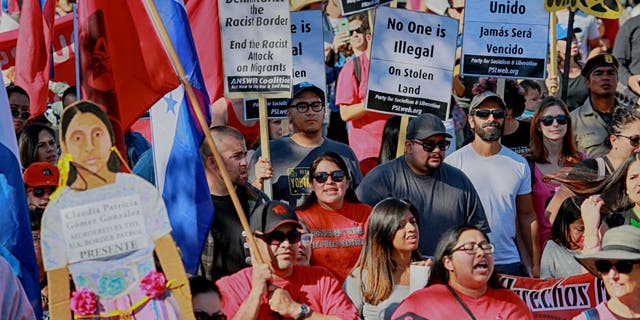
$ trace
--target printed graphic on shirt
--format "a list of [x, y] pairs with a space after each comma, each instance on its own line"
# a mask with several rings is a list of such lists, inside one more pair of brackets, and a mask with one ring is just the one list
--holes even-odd
[[295, 168], [288, 168], [287, 173], [289, 185], [289, 191], [291, 195], [308, 195], [311, 193], [311, 189], [309, 179], [310, 167], [297, 167]]

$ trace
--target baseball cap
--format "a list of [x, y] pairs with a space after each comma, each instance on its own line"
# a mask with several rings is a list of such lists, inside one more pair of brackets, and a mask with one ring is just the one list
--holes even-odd
[[629, 225], [621, 226], [609, 229], [604, 235], [602, 242], [602, 247], [600, 251], [588, 254], [577, 254], [574, 258], [590, 272], [595, 275], [599, 275], [594, 263], [599, 260], [640, 260], [640, 228]]
[[302, 82], [294, 85], [292, 98], [289, 100], [291, 101], [297, 97], [297, 96], [306, 91], [311, 91], [317, 94], [321, 99], [324, 104], [325, 100], [325, 94], [323, 90], [313, 84], [309, 82]]
[[[557, 24], [556, 27], [556, 39], [559, 40], [565, 40], [568, 36], [568, 27], [564, 28], [561, 24]], [[573, 30], [573, 31], [574, 37], [576, 33], [582, 32], [582, 29], [578, 27], [574, 27]]]
[[47, 162], [35, 162], [28, 167], [23, 174], [24, 184], [31, 187], [52, 186], [54, 187], [58, 186], [59, 175], [59, 171], [57, 167]]
[[473, 97], [473, 98], [470, 104], [469, 111], [470, 111], [477, 107], [487, 100], [488, 99], [492, 100], [499, 104], [502, 108], [506, 110], [506, 105], [501, 97], [494, 93], [490, 91], [486, 91], [484, 92]]
[[587, 78], [594, 69], [598, 67], [605, 66], [610, 66], [614, 68], [617, 72], [619, 65], [617, 59], [612, 55], [608, 53], [603, 53], [605, 54], [600, 54], [593, 57], [588, 60], [585, 65], [581, 71], [583, 77]]
[[420, 140], [425, 139], [437, 134], [443, 134], [449, 138], [453, 138], [450, 134], [446, 132], [446, 129], [440, 118], [430, 113], [424, 113], [414, 118], [409, 122], [405, 136], [407, 140], [414, 139]]
[[269, 201], [262, 204], [258, 207], [251, 217], [250, 222], [251, 229], [254, 231], [258, 231], [264, 233], [270, 233], [279, 227], [287, 223], [294, 223], [299, 228], [303, 228], [299, 222], [294, 210], [287, 204], [281, 201], [273, 200], [274, 201]]

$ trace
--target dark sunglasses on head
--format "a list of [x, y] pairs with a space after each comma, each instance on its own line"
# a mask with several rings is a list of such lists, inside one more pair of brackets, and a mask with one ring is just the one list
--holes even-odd
[[314, 180], [319, 183], [325, 183], [328, 179], [328, 177], [331, 177], [333, 182], [341, 182], [344, 180], [345, 176], [345, 172], [342, 170], [337, 170], [330, 173], [324, 172], [316, 172], [313, 177], [313, 181]]
[[39, 198], [44, 196], [46, 192], [49, 195], [55, 191], [55, 188], [53, 187], [32, 187], [34, 188], [29, 188], [28, 187], [27, 192], [32, 192], [34, 196]]
[[317, 101], [311, 103], [301, 102], [294, 105], [289, 106], [291, 107], [295, 107], [297, 111], [301, 113], [305, 113], [308, 112], [309, 108], [315, 112], [319, 112], [323, 110], [324, 109], [324, 105], [322, 101]]
[[18, 118], [18, 117], [23, 120], [27, 120], [30, 116], [31, 114], [28, 112], [20, 112], [19, 110], [15, 109], [11, 109], [12, 117], [14, 118]]
[[632, 147], [637, 147], [639, 144], [640, 146], [640, 135], [626, 136], [622, 135], [618, 135], [616, 136], [623, 137], [629, 139], [630, 143]]
[[293, 230], [286, 233], [281, 231], [273, 231], [269, 233], [265, 234], [256, 234], [255, 237], [262, 239], [267, 243], [276, 245], [282, 243], [286, 239], [291, 244], [298, 243], [301, 237], [301, 233], [296, 230]]
[[194, 312], [196, 320], [226, 320], [227, 316], [219, 310], [217, 313], [211, 315], [203, 311], [197, 311], [195, 312]]
[[450, 146], [451, 142], [447, 140], [443, 140], [436, 142], [432, 141], [428, 141], [412, 140], [416, 143], [422, 146], [423, 150], [427, 152], [432, 152], [434, 151], [436, 147], [438, 147], [440, 151], [445, 151]]
[[615, 267], [618, 273], [628, 274], [632, 271], [634, 264], [639, 263], [638, 261], [628, 260], [621, 260], [615, 263], [613, 263], [607, 260], [599, 260], [595, 261], [595, 265], [596, 269], [599, 273], [604, 274], [608, 273], [612, 267]]
[[559, 115], [555, 116], [544, 116], [539, 118], [540, 122], [543, 126], [550, 126], [552, 125], [554, 120], [560, 125], [566, 125], [568, 122], [568, 118], [570, 118], [566, 115]]
[[492, 114], [494, 119], [500, 119], [505, 118], [506, 114], [505, 110], [499, 109], [476, 109], [478, 110], [473, 110], [471, 111], [471, 115], [476, 116], [482, 119], [487, 119]]

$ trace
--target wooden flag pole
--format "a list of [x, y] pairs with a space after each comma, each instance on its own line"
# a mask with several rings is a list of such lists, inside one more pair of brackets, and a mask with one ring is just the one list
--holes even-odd
[[[549, 51], [550, 61], [549, 65], [550, 65], [549, 73], [549, 77], [556, 77], [557, 80], [558, 72], [558, 65], [557, 60], [558, 56], [557, 47], [556, 35], [557, 31], [557, 17], [553, 11], [550, 15], [550, 28], [549, 41], [550, 47]], [[550, 95], [555, 95], [558, 88], [556, 84], [556, 86], [549, 88]]]
[[[267, 103], [265, 95], [259, 95], [259, 113], [260, 135], [260, 141], [261, 154], [262, 158], [269, 159], [269, 163], [271, 161], [269, 143], [269, 126], [267, 114]], [[268, 198], [273, 198], [272, 183], [272, 179], [270, 178], [263, 181], [263, 191], [270, 197]]]
[[398, 137], [398, 141], [396, 153], [396, 158], [402, 156], [404, 153], [404, 147], [406, 139], [406, 132], [409, 121], [409, 116], [403, 115], [405, 116], [401, 116], [400, 126], [399, 128]]
[[205, 140], [212, 152], [224, 181], [226, 187], [231, 197], [234, 206], [246, 235], [247, 240], [251, 248], [254, 261], [260, 264], [264, 263], [256, 242], [236, 192], [220, 154], [211, 135], [197, 99], [171, 41], [164, 25], [158, 13], [153, 0], [144, 0], [144, 4], [161, 39], [163, 46], [167, 52], [177, 74], [179, 79], [184, 86], [189, 100], [190, 101], [199, 124], [205, 135]]

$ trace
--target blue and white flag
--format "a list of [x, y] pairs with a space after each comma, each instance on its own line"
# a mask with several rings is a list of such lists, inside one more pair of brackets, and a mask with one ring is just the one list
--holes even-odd
[[39, 281], [39, 275], [32, 238], [30, 220], [20, 162], [19, 162], [17, 142], [7, 95], [3, 81], [0, 91], [0, 206], [0, 225], [2, 229], [0, 233], [0, 255], [9, 262], [13, 271], [20, 280], [38, 318], [42, 317], [42, 311]]
[[[157, 187], [161, 192], [167, 208], [172, 228], [172, 236], [181, 250], [183, 262], [187, 272], [193, 274], [197, 273], [201, 255], [208, 231], [213, 220], [213, 207], [208, 186], [199, 152], [199, 146], [204, 137], [204, 133], [199, 126], [186, 95], [184, 86], [180, 85], [160, 99], [152, 108], [150, 113], [153, 138], [153, 148]], [[208, 97], [201, 73], [188, 19], [183, 4], [178, 1], [162, 1], [156, 0], [155, 3], [191, 85], [195, 92], [203, 114], [210, 120]]]

